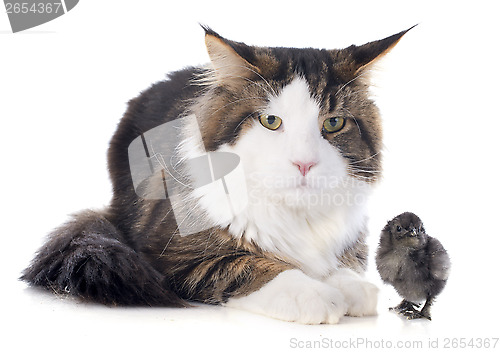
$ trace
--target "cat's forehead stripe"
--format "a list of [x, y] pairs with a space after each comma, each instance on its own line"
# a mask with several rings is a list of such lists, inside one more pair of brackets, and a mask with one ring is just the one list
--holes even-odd
[[315, 99], [311, 97], [310, 88], [306, 80], [299, 76], [293, 79], [289, 84], [283, 87], [283, 88], [276, 97], [269, 97], [269, 112], [281, 115], [280, 117], [285, 119], [294, 117], [299, 118], [302, 120], [306, 118], [317, 118], [320, 110], [319, 104]]

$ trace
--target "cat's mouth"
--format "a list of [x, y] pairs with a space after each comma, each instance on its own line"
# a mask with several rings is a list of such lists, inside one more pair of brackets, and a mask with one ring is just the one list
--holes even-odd
[[311, 177], [307, 176], [307, 177], [301, 176], [303, 177], [293, 179], [290, 188], [294, 189], [315, 190], [327, 189], [331, 189], [339, 187], [340, 183], [338, 179], [333, 177], [320, 177], [322, 176], [315, 177]]
[[302, 177], [295, 180], [287, 187], [285, 188], [291, 191], [308, 192], [312, 192], [320, 190], [325, 188], [323, 184], [312, 178], [311, 178]]
[[250, 175], [247, 180], [250, 186], [250, 189], [259, 189], [280, 192], [298, 191], [296, 190], [305, 191], [309, 191], [313, 192], [321, 190], [331, 190], [345, 187], [346, 181], [340, 177], [332, 175], [311, 175], [296, 177], [298, 176], [286, 175], [278, 175], [260, 174], [256, 173]]
[[301, 177], [303, 178], [300, 178], [299, 184], [296, 186], [299, 188], [307, 188], [309, 186], [308, 183], [307, 179], [305, 177]]

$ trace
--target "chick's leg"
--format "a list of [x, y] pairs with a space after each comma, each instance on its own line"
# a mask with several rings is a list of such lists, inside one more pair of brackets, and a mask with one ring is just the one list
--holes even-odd
[[411, 302], [404, 299], [400, 304], [395, 307], [388, 308], [390, 309], [388, 310], [393, 310], [404, 315], [419, 311], [417, 309], [419, 306], [416, 304]]
[[420, 313], [424, 319], [425, 318], [429, 320], [431, 320], [430, 310], [434, 300], [434, 297], [428, 297], [423, 307], [420, 312]]
[[420, 311], [416, 310], [412, 312], [409, 311], [405, 313], [403, 313], [409, 320], [416, 319], [424, 318], [430, 320], [431, 320], [430, 311], [433, 301], [433, 297], [428, 297], [423, 307]]

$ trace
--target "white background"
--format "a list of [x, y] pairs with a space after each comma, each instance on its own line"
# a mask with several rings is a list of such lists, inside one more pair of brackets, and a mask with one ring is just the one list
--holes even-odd
[[[295, 346], [294, 342], [327, 339], [359, 351], [368, 345], [346, 345], [367, 337], [374, 347], [389, 343], [417, 341], [427, 348], [430, 339], [444, 349], [447, 338], [475, 338], [500, 337], [498, 329], [499, 209], [498, 165], [500, 114], [498, 109], [499, 89], [498, 8], [493, 2], [443, 2], [253, 1], [205, 2], [116, 1], [83, 0], [70, 12], [52, 22], [12, 35], [6, 13], [0, 13], [1, 220], [1, 302], [4, 327], [1, 332], [0, 344], [19, 350], [72, 350], [117, 348], [162, 350], [214, 346], [236, 350], [286, 350]], [[26, 287], [16, 280], [50, 230], [67, 219], [67, 215], [80, 209], [103, 207], [110, 201], [111, 189], [106, 167], [106, 147], [126, 106], [126, 102], [170, 71], [207, 62], [202, 30], [197, 22], [209, 25], [223, 36], [255, 45], [336, 48], [380, 39], [419, 23], [384, 60], [374, 78], [374, 95], [385, 120], [385, 176], [371, 202], [371, 264], [368, 277], [381, 287], [378, 318], [345, 318], [336, 326], [308, 326], [282, 322], [222, 307], [201, 307], [190, 309], [114, 308], [84, 304]], [[452, 258], [453, 267], [447, 287], [434, 305], [432, 322], [404, 320], [386, 310], [400, 301], [392, 287], [383, 286], [372, 264], [380, 229], [394, 216], [409, 209], [422, 217], [429, 234], [440, 239]]]

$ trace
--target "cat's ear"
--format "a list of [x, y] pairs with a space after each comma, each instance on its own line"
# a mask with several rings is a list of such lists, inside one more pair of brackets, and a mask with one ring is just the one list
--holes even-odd
[[208, 27], [203, 27], [205, 31], [205, 41], [208, 53], [214, 70], [215, 78], [218, 82], [231, 86], [238, 86], [238, 83], [259, 73], [259, 68], [249, 62], [253, 56], [252, 48], [242, 43], [239, 43], [225, 39]]
[[349, 54], [350, 58], [350, 71], [356, 75], [370, 66], [390, 51], [401, 39], [407, 32], [416, 26], [416, 25], [408, 29], [383, 39], [367, 43], [360, 46], [352, 46], [345, 49]]

